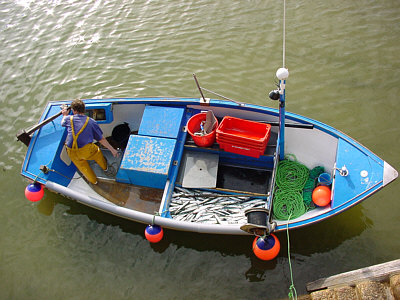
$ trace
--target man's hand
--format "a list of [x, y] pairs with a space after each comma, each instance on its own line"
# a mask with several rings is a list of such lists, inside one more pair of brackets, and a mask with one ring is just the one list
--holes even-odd
[[68, 115], [70, 111], [70, 107], [68, 107], [68, 106], [64, 104], [64, 105], [61, 106], [61, 111], [63, 116], [67, 116]]
[[113, 147], [111, 146], [107, 140], [103, 137], [99, 142], [101, 144], [105, 147], [110, 150], [110, 151], [114, 157], [118, 157], [119, 156], [119, 152]]
[[114, 157], [118, 157], [119, 156], [119, 152], [114, 148], [110, 149], [111, 152]]

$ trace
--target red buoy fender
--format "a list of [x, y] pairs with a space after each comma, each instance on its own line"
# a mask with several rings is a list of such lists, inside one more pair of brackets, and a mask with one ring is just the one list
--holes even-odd
[[44, 190], [43, 185], [37, 182], [33, 182], [26, 187], [25, 191], [25, 195], [28, 200], [32, 202], [36, 202], [41, 200], [43, 198], [44, 194]]
[[271, 260], [275, 258], [279, 253], [280, 249], [280, 243], [278, 239], [274, 234], [271, 234], [266, 237], [256, 237], [253, 242], [253, 251], [254, 253], [259, 259], [264, 260]]
[[320, 207], [327, 206], [331, 201], [331, 191], [329, 187], [328, 186], [320, 185], [313, 190], [312, 197], [313, 203]]
[[152, 243], [158, 243], [163, 237], [163, 230], [161, 226], [157, 225], [148, 225], [145, 230], [145, 236], [148, 241]]

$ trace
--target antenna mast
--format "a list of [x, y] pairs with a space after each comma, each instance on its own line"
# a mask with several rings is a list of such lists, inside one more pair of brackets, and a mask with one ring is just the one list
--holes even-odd
[[278, 69], [275, 76], [279, 79], [279, 101], [280, 99], [279, 109], [279, 159], [282, 160], [284, 159], [285, 151], [284, 152], [285, 140], [285, 90], [286, 80], [289, 76], [289, 72], [285, 66], [285, 49], [286, 45], [285, 43], [286, 37], [285, 33], [286, 13], [286, 0], [284, 0], [283, 24], [283, 67]]
[[286, 32], [285, 28], [286, 18], [286, 0], [284, 0], [284, 4], [283, 21], [283, 66], [281, 67], [285, 68], [285, 54], [286, 42], [285, 44], [286, 37], [285, 30]]

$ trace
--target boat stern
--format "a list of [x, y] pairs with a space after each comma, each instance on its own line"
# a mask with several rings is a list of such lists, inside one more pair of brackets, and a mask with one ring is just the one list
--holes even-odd
[[[66, 186], [68, 185], [76, 170], [76, 168], [71, 162], [65, 150], [64, 143], [67, 133], [65, 128], [61, 126], [62, 115], [58, 115], [59, 116], [43, 126], [33, 133], [32, 138], [29, 144], [25, 158], [21, 170], [21, 175], [31, 180], [35, 180], [45, 185], [47, 181], [53, 181], [59, 184]], [[60, 111], [60, 103], [49, 103], [45, 109], [43, 114], [40, 120], [41, 122], [54, 116]]]

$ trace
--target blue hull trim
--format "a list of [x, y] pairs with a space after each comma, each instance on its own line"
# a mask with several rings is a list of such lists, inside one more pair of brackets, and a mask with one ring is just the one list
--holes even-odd
[[[345, 177], [340, 175], [338, 169], [334, 173], [334, 192], [330, 210], [307, 219], [291, 220], [289, 229], [297, 228], [316, 223], [340, 213], [359, 203], [376, 192], [384, 186], [384, 161], [358, 142], [335, 128], [318, 121], [286, 111], [285, 116], [286, 123], [312, 124], [314, 128], [330, 135], [338, 141], [336, 164], [337, 169], [345, 166], [349, 171], [349, 175]], [[64, 195], [73, 198], [90, 206], [133, 220], [141, 222], [148, 222], [155, 219], [153, 215], [133, 211], [129, 212], [126, 208], [116, 207], [110, 204], [96, 204], [95, 200], [87, 196], [79, 196], [83, 199], [77, 198], [77, 194], [66, 187], [77, 170], [73, 164], [67, 165], [60, 157], [66, 135], [66, 130], [60, 126], [61, 116], [34, 133], [22, 166], [21, 174], [31, 180], [35, 180]], [[173, 192], [174, 186], [179, 170], [179, 164], [172, 166], [164, 193], [164, 198], [159, 211], [160, 216], [156, 217], [157, 223], [173, 229], [222, 234], [246, 234], [237, 226], [208, 225], [194, 224], [189, 225], [184, 222], [178, 222], [171, 219], [168, 210], [168, 200]], [[182, 123], [186, 123], [191, 116], [201, 105], [199, 98], [177, 98], [154, 97], [150, 98], [128, 98], [88, 99], [84, 101], [88, 105], [125, 104], [141, 104], [177, 107], [193, 106], [197, 108], [193, 111], [185, 113]], [[254, 112], [269, 115], [274, 119], [279, 119], [279, 110], [252, 104], [239, 104], [231, 101], [211, 99], [209, 104], [211, 108], [234, 109], [244, 112]], [[69, 101], [49, 102], [44, 110], [40, 122], [59, 112], [61, 104], [71, 103]], [[184, 149], [184, 141], [186, 137], [186, 132], [180, 132], [172, 160], [180, 162]], [[45, 164], [49, 168], [58, 171], [45, 174], [39, 169]], [[276, 231], [286, 230], [286, 224], [282, 221], [276, 229]], [[276, 142], [281, 143], [279, 135]], [[269, 196], [268, 202], [272, 201]]]

